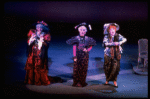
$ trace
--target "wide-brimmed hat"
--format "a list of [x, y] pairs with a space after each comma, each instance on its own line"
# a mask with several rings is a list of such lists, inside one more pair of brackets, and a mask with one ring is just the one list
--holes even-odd
[[108, 34], [108, 30], [111, 25], [116, 26], [116, 31], [118, 31], [120, 27], [119, 26], [118, 24], [114, 23], [105, 23], [103, 27], [104, 31], [104, 35]]
[[80, 24], [75, 26], [74, 28], [77, 29], [81, 26], [85, 26], [87, 29], [88, 30], [92, 30], [92, 28], [90, 24], [83, 22], [84, 23], [80, 23]]

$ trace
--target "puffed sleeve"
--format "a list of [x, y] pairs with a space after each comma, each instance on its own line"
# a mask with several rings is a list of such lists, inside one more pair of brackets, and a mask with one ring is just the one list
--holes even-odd
[[44, 35], [44, 40], [48, 42], [52, 39], [51, 38], [50, 33], [48, 33]]
[[67, 44], [72, 45], [80, 43], [79, 42], [77, 38], [77, 36], [75, 36], [71, 38], [66, 41]]
[[27, 38], [27, 42], [30, 46], [31, 41], [30, 43], [30, 38], [34, 33], [35, 35], [35, 30], [34, 29], [30, 29], [27, 35], [28, 39]]
[[34, 29], [30, 29], [27, 35], [28, 39], [27, 37], [27, 43], [28, 47], [27, 45], [26, 55], [27, 57], [30, 53], [31, 55], [32, 49], [33, 44], [34, 45], [33, 41], [30, 40], [32, 39], [30, 39], [33, 34], [35, 34], [35, 30]]
[[127, 41], [127, 39], [123, 36], [120, 34], [119, 35], [119, 41], [120, 45], [121, 45]]
[[51, 39], [50, 33], [45, 33], [47, 34], [44, 34], [43, 38], [44, 36], [44, 40], [43, 44], [44, 46], [42, 47], [49, 47], [49, 43]]
[[96, 42], [93, 38], [89, 37], [88, 38], [88, 45], [91, 46], [95, 46], [96, 44]]
[[103, 47], [107, 47], [105, 45], [105, 43], [108, 43], [108, 36], [106, 35], [105, 34], [102, 45]]
[[35, 34], [35, 30], [34, 29], [30, 29], [27, 35], [29, 39], [31, 37], [34, 32]]

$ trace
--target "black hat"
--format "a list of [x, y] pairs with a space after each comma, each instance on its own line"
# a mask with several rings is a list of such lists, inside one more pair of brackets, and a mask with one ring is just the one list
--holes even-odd
[[83, 23], [79, 23], [81, 24], [75, 26], [74, 28], [77, 29], [81, 26], [85, 26], [88, 30], [92, 30], [91, 25], [84, 22]]

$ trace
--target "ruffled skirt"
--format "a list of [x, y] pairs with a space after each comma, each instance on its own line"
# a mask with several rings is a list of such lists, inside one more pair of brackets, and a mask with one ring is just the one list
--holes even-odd
[[49, 85], [50, 83], [49, 78], [47, 74], [48, 73], [47, 64], [47, 59], [46, 57], [43, 64], [41, 59], [38, 55], [36, 56], [32, 54], [34, 53], [31, 53], [28, 57], [26, 62], [25, 71], [26, 69], [25, 83], [29, 84], [38, 85]]

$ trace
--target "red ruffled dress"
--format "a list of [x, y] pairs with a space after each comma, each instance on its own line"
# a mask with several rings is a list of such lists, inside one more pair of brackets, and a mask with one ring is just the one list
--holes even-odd
[[29, 46], [29, 40], [32, 34], [35, 34], [35, 30], [30, 30], [27, 36], [28, 36], [28, 42], [27, 40], [28, 46], [28, 55], [25, 67], [26, 73], [25, 79], [25, 83], [29, 84], [38, 85], [49, 85], [50, 83], [50, 81], [48, 75], [47, 76], [48, 70], [48, 54], [47, 56], [48, 45], [51, 38], [50, 39], [50, 34], [48, 33], [43, 33], [44, 41], [42, 44], [41, 48], [39, 50], [38, 45], [38, 44], [34, 42], [32, 42]]

